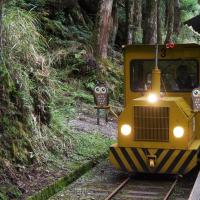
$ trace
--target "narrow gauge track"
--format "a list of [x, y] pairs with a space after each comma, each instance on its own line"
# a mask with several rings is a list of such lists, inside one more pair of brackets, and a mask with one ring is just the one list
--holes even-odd
[[[174, 182], [174, 176], [162, 175], [140, 174], [136, 174], [132, 177], [126, 181], [128, 174], [120, 172], [112, 167], [108, 162], [109, 161], [104, 161], [73, 183], [68, 187], [50, 199], [51, 200], [105, 200], [109, 195], [112, 191], [116, 190], [117, 192], [112, 198], [112, 200], [163, 200], [167, 193], [171, 193], [169, 200], [173, 200], [177, 199], [186, 200], [188, 199], [194, 184], [198, 170], [194, 171], [193, 173], [189, 175], [179, 179], [173, 191], [170, 191]], [[125, 182], [121, 189], [116, 189], [124, 182]], [[197, 189], [200, 187], [196, 187]], [[193, 198], [190, 200], [194, 200]]]
[[[127, 189], [125, 192], [121, 191], [128, 184], [131, 179], [132, 178], [128, 177], [105, 198], [105, 200], [110, 200], [115, 199], [126, 200], [128, 196], [128, 199], [131, 199], [131, 195], [126, 196], [128, 195], [126, 194], [130, 192], [129, 191], [127, 193]], [[163, 197], [163, 199], [160, 195], [157, 196], [156, 194], [158, 193], [159, 195], [159, 191], [155, 192], [148, 192], [143, 190], [140, 195], [143, 194], [141, 197], [141, 199], [159, 199], [168, 200], [172, 193], [178, 181], [178, 177], [177, 177], [174, 182], [173, 181], [171, 185], [166, 185], [166, 189], [168, 186], [169, 188], [167, 192]], [[134, 194], [134, 192], [137, 196], [138, 191], [134, 191], [135, 190], [131, 191], [131, 193]], [[120, 191], [121, 193], [119, 199], [117, 196]], [[137, 197], [133, 195], [132, 199], [136, 199]], [[159, 186], [158, 188], [159, 189]]]

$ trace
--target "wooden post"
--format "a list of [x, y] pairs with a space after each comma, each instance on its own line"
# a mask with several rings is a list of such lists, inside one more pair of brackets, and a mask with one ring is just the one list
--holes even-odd
[[108, 115], [110, 111], [111, 110], [109, 105], [107, 106], [100, 106], [102, 107], [97, 106], [93, 107], [97, 110], [96, 114], [97, 112], [97, 125], [100, 125], [100, 110], [104, 110], [105, 112], [105, 121], [107, 124], [108, 120]]
[[97, 125], [100, 125], [100, 110], [101, 109], [97, 108]]

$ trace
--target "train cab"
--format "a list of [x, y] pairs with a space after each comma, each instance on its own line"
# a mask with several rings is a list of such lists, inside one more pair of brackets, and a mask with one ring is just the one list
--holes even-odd
[[119, 118], [118, 123], [118, 132], [117, 143], [110, 146], [110, 162], [118, 169], [129, 172], [152, 173], [181, 174], [185, 174], [192, 170], [198, 164], [200, 140], [200, 50], [200, 46], [196, 44], [178, 44], [168, 48], [164, 45], [147, 45], [135, 45], [127, 46], [124, 50], [124, 76], [125, 104], [124, 109]]

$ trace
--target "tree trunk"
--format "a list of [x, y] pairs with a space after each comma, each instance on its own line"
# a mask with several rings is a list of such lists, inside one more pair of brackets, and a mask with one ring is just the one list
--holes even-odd
[[129, 45], [133, 43], [133, 18], [134, 4], [134, 0], [125, 0], [126, 17], [126, 26], [127, 40], [127, 44]]
[[[3, 17], [3, 6], [4, 0], [0, 0], [0, 65], [2, 65], [3, 61], [3, 21], [2, 23]], [[4, 130], [3, 121], [3, 116], [5, 112], [3, 108], [4, 107], [0, 108], [0, 135], [2, 135]], [[0, 99], [1, 105], [4, 101], [5, 89], [5, 87], [2, 83], [0, 86]]]
[[158, 0], [157, 5], [157, 42], [158, 44], [162, 44], [162, 37], [161, 22], [161, 15], [160, 10], [161, 6], [160, 8], [161, 4], [160, 6], [161, 0]]
[[153, 44], [157, 43], [157, 0], [148, 0], [146, 1], [145, 12], [145, 20], [143, 30], [143, 43], [146, 44]]
[[3, 21], [2, 23], [3, 17], [3, 6], [4, 0], [0, 0], [0, 53], [2, 58], [3, 44]]
[[174, 24], [174, 0], [169, 0], [168, 9], [168, 15], [167, 19], [168, 17], [167, 28], [167, 33], [165, 41], [165, 43], [172, 41], [173, 32]]
[[112, 29], [111, 38], [111, 43], [112, 47], [114, 47], [116, 39], [118, 28], [118, 11], [117, 4], [118, 0], [114, 0], [113, 5], [112, 16], [111, 21], [112, 19], [111, 24], [111, 31]]
[[175, 15], [174, 20], [174, 30], [173, 30], [176, 35], [178, 35], [180, 31], [181, 23], [181, 14], [180, 5], [180, 1], [178, 0], [174, 0], [174, 17]]
[[168, 9], [169, 5], [168, 7], [168, 1], [166, 1], [162, 4], [164, 4], [165, 10], [165, 14], [164, 23], [164, 27], [167, 28], [168, 17], [169, 13], [168, 15]]
[[139, 42], [137, 38], [136, 40], [137, 36], [138, 35], [139, 35], [141, 30], [142, 16], [142, 0], [135, 0], [134, 5], [133, 23], [133, 43], [135, 43]]
[[94, 45], [95, 45], [94, 48], [95, 57], [99, 58], [100, 59], [107, 59], [108, 45], [110, 33], [110, 20], [112, 12], [113, 0], [101, 0], [99, 4], [99, 10], [97, 14], [96, 25], [96, 29]]

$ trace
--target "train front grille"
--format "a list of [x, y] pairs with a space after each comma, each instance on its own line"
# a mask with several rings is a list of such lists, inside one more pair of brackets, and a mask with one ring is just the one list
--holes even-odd
[[133, 112], [134, 110], [134, 130], [135, 140], [139, 141], [143, 141], [168, 142], [169, 140], [169, 108], [167, 107], [151, 107], [139, 106], [135, 106]]

